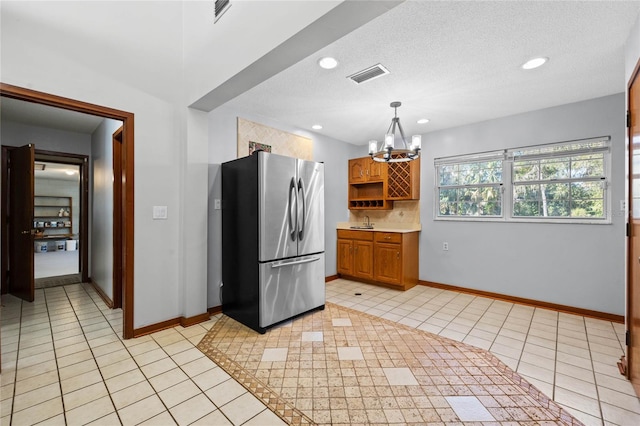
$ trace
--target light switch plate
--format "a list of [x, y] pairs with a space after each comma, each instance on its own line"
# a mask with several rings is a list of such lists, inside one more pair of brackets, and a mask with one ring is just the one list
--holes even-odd
[[156, 220], [162, 220], [167, 219], [168, 215], [168, 210], [167, 206], [153, 206], [153, 219]]

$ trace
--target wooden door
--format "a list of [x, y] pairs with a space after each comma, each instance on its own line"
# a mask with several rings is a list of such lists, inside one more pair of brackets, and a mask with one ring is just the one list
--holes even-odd
[[373, 243], [369, 241], [363, 241], [353, 240], [354, 252], [354, 262], [353, 271], [355, 276], [368, 279], [373, 279]]
[[349, 183], [362, 183], [366, 181], [367, 162], [364, 162], [370, 160], [367, 158], [358, 158], [349, 160]]
[[640, 118], [640, 62], [629, 89], [629, 112], [630, 116], [629, 131], [629, 221], [630, 229], [628, 243], [627, 318], [626, 318], [628, 337], [627, 356], [627, 374], [633, 385], [637, 395], [640, 395]]
[[15, 296], [30, 302], [34, 301], [34, 238], [32, 233], [33, 227], [34, 205], [34, 161], [35, 153], [34, 146], [30, 144], [9, 151], [8, 180], [9, 191], [8, 208], [9, 238], [9, 292]]
[[401, 245], [399, 244], [376, 243], [375, 250], [375, 279], [379, 281], [394, 284], [402, 284], [402, 260]]
[[337, 246], [337, 272], [340, 274], [353, 275], [353, 249], [352, 240], [338, 239]]

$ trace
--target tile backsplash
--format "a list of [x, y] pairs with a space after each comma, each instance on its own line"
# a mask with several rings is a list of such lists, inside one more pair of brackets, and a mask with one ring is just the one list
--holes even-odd
[[411, 201], [395, 201], [392, 210], [351, 210], [349, 216], [349, 222], [363, 222], [365, 216], [369, 216], [371, 222], [380, 224], [383, 223], [420, 223], [420, 204], [419, 200], [413, 200]]

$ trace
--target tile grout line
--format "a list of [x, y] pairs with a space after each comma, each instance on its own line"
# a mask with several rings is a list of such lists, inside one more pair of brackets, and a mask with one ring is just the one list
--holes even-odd
[[602, 408], [602, 402], [600, 398], [600, 393], [598, 387], [598, 383], [597, 378], [595, 372], [595, 367], [592, 354], [591, 344], [590, 344], [588, 328], [585, 320], [583, 320], [585, 323], [585, 332], [586, 342], [589, 349], [589, 353], [591, 364], [592, 373], [593, 373], [594, 384], [598, 406], [599, 411], [602, 425], [606, 424], [605, 423], [604, 414]]
[[[51, 317], [48, 304], [46, 291], [42, 288], [42, 295], [46, 308], [49, 326], [50, 331], [51, 335], [51, 339], [53, 350], [54, 359], [56, 367], [56, 371], [58, 378], [58, 384], [60, 391], [60, 396], [62, 407], [62, 412], [65, 424], [67, 424], [67, 421], [65, 405], [64, 396], [62, 388], [62, 379], [60, 375], [60, 371], [54, 338], [53, 328], [51, 324]], [[65, 293], [66, 296], [66, 290]]]
[[10, 425], [13, 423], [14, 409], [16, 395], [17, 381], [18, 364], [20, 351], [20, 343], [22, 332], [22, 317], [23, 305], [24, 301], [20, 298], [20, 312], [19, 319], [18, 336], [18, 340], [16, 350], [15, 369], [14, 373], [13, 388], [13, 392], [11, 404], [11, 410], [9, 420]]
[[[112, 398], [111, 394], [106, 386], [106, 382], [99, 365], [96, 363], [96, 357], [87, 337], [80, 319], [77, 313], [76, 308], [72, 302], [65, 284], [62, 287], [67, 298], [68, 299], [84, 338], [90, 351], [98, 372], [107, 391], [108, 395], [120, 424], [123, 424]], [[83, 284], [79, 283], [80, 288], [85, 292], [93, 304], [104, 318], [106, 318], [85, 289]], [[100, 398], [93, 400], [74, 408], [78, 408], [100, 399]], [[107, 416], [112, 413], [105, 414], [106, 415], [93, 420], [92, 421], [98, 420]], [[76, 390], [79, 390], [92, 385], [88, 385]], [[66, 411], [65, 413], [65, 421], [66, 419]], [[107, 323], [110, 325], [107, 319]], [[63, 396], [63, 402], [64, 400], [64, 394]]]

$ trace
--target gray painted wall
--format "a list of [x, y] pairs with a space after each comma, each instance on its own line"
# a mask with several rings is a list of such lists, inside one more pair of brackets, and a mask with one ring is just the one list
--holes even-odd
[[221, 278], [221, 229], [222, 211], [214, 209], [214, 200], [221, 198], [220, 164], [237, 157], [237, 116], [275, 128], [313, 139], [313, 160], [325, 163], [325, 276], [336, 275], [336, 222], [348, 221], [347, 192], [347, 160], [352, 157], [359, 147], [329, 138], [320, 134], [299, 129], [265, 118], [242, 113], [223, 106], [209, 113], [209, 169], [208, 258], [208, 307], [220, 306], [219, 289]]
[[[422, 231], [420, 239], [420, 279], [430, 281], [600, 311], [620, 315], [624, 314], [625, 216], [619, 209], [619, 200], [625, 199], [625, 131], [624, 122], [625, 104], [624, 93], [531, 112], [461, 127], [429, 133], [423, 136], [423, 157], [421, 175], [421, 215]], [[610, 135], [612, 139], [611, 184], [612, 225], [434, 221], [434, 158], [447, 156], [599, 136]], [[449, 242], [449, 252], [441, 250], [444, 241]]]
[[30, 143], [34, 144], [37, 150], [43, 150], [85, 155], [91, 155], [91, 138], [89, 134], [80, 133], [65, 131], [42, 127], [26, 125], [6, 120], [2, 120], [0, 124], [0, 133], [2, 145], [15, 146], [22, 146]]
[[122, 125], [120, 121], [105, 119], [91, 136], [91, 145], [92, 151], [91, 164], [90, 185], [92, 196], [90, 200], [90, 247], [91, 251], [90, 264], [91, 278], [104, 292], [107, 296], [113, 300], [113, 186], [113, 168], [112, 135]]

